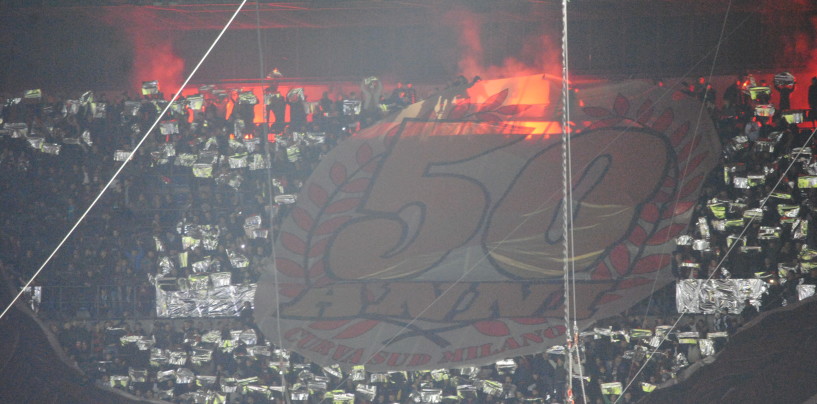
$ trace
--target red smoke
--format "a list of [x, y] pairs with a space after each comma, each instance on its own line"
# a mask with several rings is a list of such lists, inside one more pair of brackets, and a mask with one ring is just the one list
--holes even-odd
[[[758, 7], [762, 15], [764, 25], [770, 27], [770, 36], [775, 39], [778, 48], [776, 54], [781, 55], [782, 60], [775, 60], [773, 65], [780, 67], [772, 71], [766, 71], [754, 74], [758, 79], [765, 79], [768, 83], [772, 83], [774, 74], [787, 70], [795, 76], [797, 81], [797, 88], [791, 95], [791, 109], [808, 109], [807, 97], [808, 87], [811, 82], [811, 78], [817, 76], [817, 20], [817, 16], [809, 14], [806, 10], [810, 10], [813, 6], [813, 0], [790, 0], [786, 2], [780, 2], [776, 0], [763, 0]], [[775, 90], [773, 94], [773, 103], [778, 103], [778, 94]], [[804, 10], [797, 13], [793, 10]]]
[[158, 80], [160, 89], [165, 95], [168, 100], [179, 88], [183, 82], [183, 76], [185, 64], [184, 60], [175, 54], [172, 41], [165, 35], [160, 35], [154, 32], [146, 33], [129, 31], [134, 51], [133, 65], [129, 82], [136, 88], [140, 89], [143, 81]]
[[[811, 82], [811, 77], [817, 77], [817, 44], [814, 43], [814, 36], [802, 35], [798, 35], [798, 41], [804, 49], [809, 58], [803, 71], [796, 74], [798, 84], [798, 88], [792, 96], [792, 108], [803, 109], [808, 109], [807, 94], [807, 90]], [[810, 20], [812, 27], [812, 34], [817, 36], [817, 16], [811, 16]]]
[[468, 78], [478, 75], [484, 74], [483, 61], [483, 48], [480, 36], [481, 30], [481, 21], [479, 16], [466, 10], [459, 10], [451, 13], [455, 13], [458, 15], [446, 17], [446, 20], [453, 21], [457, 21], [460, 29], [459, 35], [460, 53], [460, 58], [458, 65], [460, 73]]
[[177, 91], [183, 82], [183, 78], [185, 64], [184, 60], [175, 53], [173, 31], [167, 30], [155, 30], [154, 14], [144, 7], [107, 7], [105, 20], [109, 24], [122, 27], [131, 43], [133, 51], [133, 63], [128, 81], [132, 89], [141, 95], [141, 85], [143, 81], [158, 80], [160, 89], [168, 100]]
[[[561, 70], [561, 46], [543, 33], [520, 38], [522, 44], [518, 57], [510, 56], [503, 59], [502, 65], [492, 65], [486, 62], [482, 31], [482, 27], [489, 16], [475, 13], [463, 8], [458, 8], [445, 14], [444, 21], [457, 21], [459, 49], [459, 73], [469, 79], [475, 76], [479, 76], [484, 79], [492, 79], [514, 77], [542, 73], [546, 73], [558, 75]], [[527, 61], [522, 60], [521, 55], [528, 55]]]

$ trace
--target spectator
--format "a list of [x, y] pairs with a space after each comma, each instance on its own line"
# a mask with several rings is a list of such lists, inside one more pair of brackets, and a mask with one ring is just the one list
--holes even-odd
[[254, 328], [255, 326], [253, 316], [253, 309], [250, 301], [245, 301], [239, 313], [239, 318], [242, 324], [247, 328]]
[[753, 319], [758, 315], [758, 311], [756, 307], [752, 305], [749, 299], [744, 300], [744, 306], [740, 314], [741, 319], [744, 324], [749, 322]]

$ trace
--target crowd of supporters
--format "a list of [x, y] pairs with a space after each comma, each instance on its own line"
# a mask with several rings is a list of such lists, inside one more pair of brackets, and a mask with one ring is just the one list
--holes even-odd
[[[211, 261], [228, 264], [227, 250], [241, 251], [253, 265], [260, 263], [259, 255], [268, 255], [269, 243], [257, 238], [247, 239], [243, 226], [245, 217], [259, 214], [268, 230], [269, 209], [282, 207], [264, 196], [294, 193], [321, 156], [358, 123], [336, 112], [334, 102], [326, 116], [308, 123], [304, 120], [276, 130], [278, 140], [269, 151], [263, 147], [268, 134], [242, 122], [239, 116], [247, 111], [237, 101], [230, 117], [224, 106], [233, 102], [213, 97], [199, 111], [175, 107], [125, 169], [36, 282], [47, 290], [42, 303], [43, 315], [114, 317], [148, 316], [153, 310], [152, 288], [147, 281], [161, 266], [160, 252], [170, 255], [182, 252], [179, 225], [208, 225], [218, 232], [219, 247], [212, 249]], [[4, 129], [0, 159], [2, 181], [3, 261], [21, 280], [30, 278], [49, 253], [107, 183], [166, 104], [159, 96], [109, 102], [103, 97], [87, 93], [75, 100], [49, 97], [45, 99], [8, 99], [3, 110]], [[258, 273], [256, 266], [231, 267], [237, 283], [256, 281]], [[192, 267], [173, 268], [174, 276], [188, 276]], [[200, 248], [192, 251], [189, 262], [196, 262], [203, 253]], [[204, 158], [210, 158], [210, 168], [202, 173], [199, 166]], [[271, 167], [273, 191], [264, 168]]]
[[[789, 97], [795, 86], [793, 77], [784, 73], [776, 76], [772, 86], [749, 75], [740, 76], [724, 92], [721, 108], [715, 109], [713, 103], [708, 103], [723, 147], [720, 161], [703, 186], [688, 234], [679, 238], [673, 261], [673, 274], [679, 279], [762, 279], [769, 284], [769, 292], [762, 301], [766, 309], [798, 301], [797, 285], [817, 285], [817, 258], [814, 211], [817, 200], [817, 165], [813, 160], [814, 136], [809, 120], [816, 115], [805, 110], [791, 110]], [[690, 94], [705, 99], [706, 87], [690, 88]], [[779, 102], [773, 105], [770, 101], [773, 86], [779, 94]]]
[[[83, 223], [37, 279], [42, 295], [37, 311], [48, 321], [66, 353], [100, 385], [126, 390], [137, 396], [179, 402], [269, 402], [281, 399], [280, 387], [286, 385], [293, 401], [325, 402], [561, 402], [567, 379], [585, 380], [588, 402], [633, 402], [686, 367], [714, 354], [737, 328], [758, 313], [749, 303], [740, 315], [691, 316], [667, 340], [662, 333], [674, 308], [672, 288], [659, 291], [655, 299], [630, 311], [636, 315], [652, 309], [651, 316], [621, 316], [582, 334], [583, 371], [568, 375], [564, 352], [553, 350], [479, 368], [377, 374], [320, 367], [265, 340], [252, 322], [249, 305], [235, 318], [149, 321], [156, 314], [156, 283], [174, 289], [195, 288], [196, 280], [233, 285], [252, 285], [269, 257], [271, 240], [304, 180], [327, 152], [362, 125], [375, 121], [381, 112], [349, 97], [325, 95], [310, 109], [300, 93], [279, 94], [273, 84], [260, 101], [251, 94], [204, 89], [200, 105], [193, 99], [170, 107], [168, 115], [132, 159], [129, 154], [166, 104], [159, 94], [113, 100], [89, 92], [72, 98], [33, 94], [3, 100], [3, 132], [0, 136], [1, 265], [21, 283], [28, 280], [126, 159], [132, 160]], [[719, 166], [704, 184], [688, 237], [679, 238], [672, 271], [680, 279], [764, 278], [771, 285], [766, 309], [797, 300], [796, 284], [817, 284], [812, 210], [817, 196], [817, 165], [812, 165], [812, 132], [787, 121], [781, 110], [769, 113], [766, 92], [750, 90], [762, 86], [743, 76], [725, 92], [719, 109], [712, 87], [702, 80], [688, 88], [688, 95], [700, 98], [717, 124], [724, 151]], [[408, 84], [379, 99], [392, 109], [416, 102], [416, 91]], [[255, 124], [254, 103], [265, 103], [265, 123]], [[634, 384], [619, 398], [620, 386]]]

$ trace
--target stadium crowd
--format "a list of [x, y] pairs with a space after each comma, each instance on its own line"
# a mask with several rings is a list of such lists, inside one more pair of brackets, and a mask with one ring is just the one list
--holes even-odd
[[[361, 127], [377, 119], [382, 110], [362, 107], [362, 102], [340, 95], [333, 102], [327, 94], [311, 108], [299, 92], [280, 94], [273, 83], [260, 101], [252, 94], [201, 88], [202, 95], [170, 107], [169, 113], [84, 222], [37, 279], [41, 297], [35, 308], [48, 323], [67, 355], [102, 387], [122, 389], [140, 397], [178, 402], [281, 403], [283, 385], [294, 402], [373, 403], [439, 402], [488, 403], [562, 402], [567, 379], [586, 380], [587, 403], [632, 402], [691, 365], [717, 353], [736, 329], [758, 313], [748, 302], [739, 316], [724, 312], [689, 317], [666, 339], [674, 308], [674, 288], [663, 289], [647, 305], [650, 316], [641, 316], [643, 304], [582, 334], [583, 372], [568, 375], [563, 350], [556, 349], [483, 367], [415, 372], [368, 373], [363, 369], [322, 368], [266, 340], [253, 323], [250, 304], [230, 317], [165, 320], [156, 319], [156, 292], [198, 288], [197, 284], [252, 286], [270, 254], [270, 241], [308, 174], [330, 149]], [[770, 284], [763, 310], [797, 300], [796, 284], [817, 284], [817, 266], [812, 211], [817, 200], [817, 163], [812, 164], [812, 132], [799, 127], [798, 117], [769, 111], [767, 92], [745, 75], [725, 91], [719, 108], [712, 86], [701, 80], [684, 91], [701, 99], [716, 123], [724, 148], [720, 165], [705, 182], [688, 234], [679, 238], [672, 269], [678, 279], [762, 278]], [[3, 130], [0, 136], [0, 222], [0, 265], [21, 284], [28, 280], [129, 154], [166, 104], [162, 95], [147, 85], [143, 97], [112, 100], [90, 92], [72, 98], [31, 93], [3, 100]], [[410, 85], [380, 99], [386, 110], [409, 105], [417, 95]], [[266, 123], [255, 124], [254, 104], [264, 102]]]
[[[770, 104], [772, 88], [764, 81], [757, 82], [751, 75], [741, 75], [723, 94], [722, 108], [714, 109], [714, 103], [708, 102], [722, 142], [722, 154], [719, 164], [704, 184], [691, 222], [689, 234], [679, 238], [673, 261], [673, 274], [679, 279], [763, 279], [769, 286], [762, 302], [766, 310], [799, 300], [798, 285], [817, 285], [817, 274], [814, 211], [817, 200], [817, 164], [813, 162], [814, 136], [807, 122], [817, 114], [804, 110], [790, 110], [789, 96], [794, 89], [794, 77], [787, 73], [775, 75], [774, 86], [780, 97], [778, 105]], [[705, 100], [710, 97], [705, 85], [689, 88], [689, 94]], [[817, 107], [817, 101], [810, 96], [810, 109]], [[808, 92], [817, 94], [817, 85], [812, 85]]]

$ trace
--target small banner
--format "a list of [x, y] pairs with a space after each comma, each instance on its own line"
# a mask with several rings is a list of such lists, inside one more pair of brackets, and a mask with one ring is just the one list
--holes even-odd
[[40, 89], [32, 89], [30, 90], [26, 90], [24, 93], [23, 98], [29, 100], [38, 100], [42, 98], [42, 90]]
[[204, 97], [201, 95], [194, 95], [187, 97], [187, 100], [191, 109], [198, 111], [202, 110], [202, 109], [204, 105]]
[[142, 83], [142, 95], [154, 95], [158, 93], [158, 81], [154, 80], [155, 81], [146, 81]]
[[179, 133], [179, 125], [177, 120], [171, 120], [169, 121], [164, 121], [160, 123], [160, 133], [163, 135], [170, 135]]
[[114, 154], [114, 161], [127, 161], [131, 153], [131, 151], [123, 150], [116, 150]]
[[602, 383], [601, 388], [602, 394], [607, 395], [620, 395], [622, 391], [622, 386], [621, 382], [611, 382], [609, 383]]
[[212, 178], [213, 174], [213, 166], [210, 164], [194, 164], [192, 169], [194, 177], [203, 178]]

